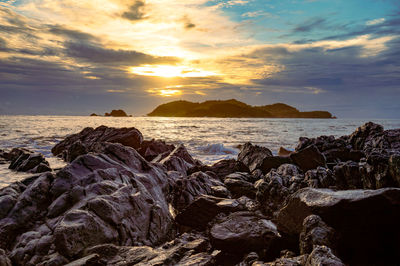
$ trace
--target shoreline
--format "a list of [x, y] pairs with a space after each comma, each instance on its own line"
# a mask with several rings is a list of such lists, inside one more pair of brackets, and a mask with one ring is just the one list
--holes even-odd
[[32, 176], [0, 189], [0, 241], [0, 257], [0, 261], [17, 265], [62, 265], [68, 263], [93, 263], [99, 265], [113, 265], [119, 263], [233, 265], [237, 263], [263, 265], [268, 262], [313, 265], [317, 261], [337, 265], [378, 262], [390, 263], [399, 259], [395, 250], [400, 232], [397, 224], [400, 206], [400, 129], [385, 130], [379, 124], [367, 123], [349, 135], [341, 137], [323, 136], [316, 138], [301, 138], [293, 152], [286, 151], [286, 156], [274, 155], [268, 148], [247, 143], [242, 146], [236, 159], [222, 160], [212, 165], [206, 165], [191, 156], [184, 145], [173, 145], [161, 140], [145, 140], [141, 132], [135, 128], [113, 128], [104, 126], [88, 128], [67, 137], [52, 148], [52, 153], [64, 159], [68, 165], [58, 170], [51, 170], [44, 156], [21, 148], [0, 152], [0, 157], [16, 170], [32, 172]]

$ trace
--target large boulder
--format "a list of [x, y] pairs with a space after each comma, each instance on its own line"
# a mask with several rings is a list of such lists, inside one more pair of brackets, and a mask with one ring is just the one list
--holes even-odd
[[269, 173], [272, 169], [276, 169], [285, 164], [289, 164], [293, 163], [292, 159], [288, 156], [272, 156], [264, 158], [260, 167], [261, 171], [265, 174]]
[[299, 151], [292, 153], [290, 156], [294, 163], [300, 167], [303, 172], [305, 172], [312, 169], [316, 169], [319, 166], [323, 167], [327, 167], [325, 158], [323, 154], [321, 154], [317, 147], [315, 145], [311, 145]]
[[195, 172], [200, 171], [207, 172], [205, 171], [210, 171], [215, 173], [219, 178], [223, 178], [228, 175], [232, 173], [239, 172], [249, 172], [249, 168], [243, 163], [239, 161], [237, 161], [233, 159], [225, 159], [217, 162], [211, 166], [205, 165], [201, 165], [199, 166], [197, 165], [189, 169], [188, 169], [187, 173], [188, 175]]
[[[96, 144], [93, 148], [94, 153], [81, 156], [59, 171], [56, 176], [48, 173], [27, 181], [17, 186], [16, 184], [6, 188], [8, 194], [0, 193], [0, 200], [6, 202], [8, 207], [4, 208], [3, 217], [0, 221], [0, 240], [2, 247], [10, 250], [10, 259], [17, 265], [39, 265], [48, 261], [69, 261], [78, 257], [85, 249], [98, 244], [111, 243], [118, 245], [142, 245], [155, 246], [171, 238], [173, 234], [173, 218], [170, 212], [167, 199], [170, 187], [170, 179], [163, 166], [150, 164], [133, 149], [124, 145], [104, 142]], [[4, 199], [8, 195], [12, 197]]]
[[234, 198], [238, 198], [242, 196], [246, 196], [254, 199], [257, 191], [253, 184], [254, 180], [255, 182], [253, 175], [246, 173], [236, 172], [238, 173], [233, 173], [229, 175], [224, 178], [224, 183], [227, 188], [230, 192]]
[[147, 141], [149, 140], [144, 140], [141, 144], [140, 148], [138, 150], [139, 154], [141, 154], [146, 160], [151, 161], [159, 155], [162, 154], [166, 154], [166, 155], [172, 152], [175, 148], [175, 146], [171, 144], [166, 144], [165, 141], [152, 139], [153, 140]]
[[197, 165], [201, 167], [201, 162], [200, 162], [192, 157], [183, 144], [180, 144], [170, 153], [164, 158], [160, 160], [159, 161], [157, 156], [153, 161], [154, 162], [158, 162], [162, 164], [166, 167], [168, 171], [177, 171], [185, 175], [189, 169]]
[[267, 148], [255, 145], [253, 145], [249, 142], [246, 142], [241, 149], [240, 153], [238, 155], [238, 161], [242, 162], [243, 163], [249, 168], [250, 172], [254, 171], [255, 169], [260, 168], [265, 158], [270, 157], [272, 156], [272, 152]]
[[217, 222], [210, 230], [211, 243], [215, 249], [219, 249], [224, 251], [244, 253], [250, 251], [255, 251], [263, 249], [267, 250], [273, 248], [274, 244], [280, 239], [280, 235], [277, 230], [275, 224], [266, 218], [250, 212], [235, 212]]
[[288, 200], [287, 204], [281, 209], [277, 218], [278, 226], [279, 230], [290, 235], [298, 235], [301, 233], [303, 220], [309, 215], [314, 214], [319, 215], [326, 224], [335, 229], [338, 235], [337, 250], [339, 257], [346, 263], [356, 262], [373, 263], [383, 262], [390, 263], [394, 261], [398, 261], [400, 256], [397, 251], [400, 249], [400, 230], [398, 226], [398, 222], [400, 218], [400, 189], [396, 188], [389, 188], [374, 190], [357, 190], [335, 191], [327, 189], [322, 189], [304, 188], [293, 194]]
[[138, 149], [143, 141], [143, 137], [140, 131], [133, 127], [129, 128], [116, 128], [104, 126], [100, 126], [95, 129], [88, 127], [84, 129], [79, 133], [70, 135], [53, 147], [52, 150], [53, 155], [58, 156], [69, 162], [73, 161], [77, 156], [85, 154], [93, 150], [94, 145], [99, 142], [119, 143], [126, 146]]

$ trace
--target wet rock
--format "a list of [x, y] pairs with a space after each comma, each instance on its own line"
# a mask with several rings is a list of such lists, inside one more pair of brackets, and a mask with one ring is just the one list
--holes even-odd
[[342, 163], [337, 164], [334, 168], [334, 176], [336, 180], [336, 184], [338, 188], [343, 189], [356, 189], [363, 188], [362, 180], [359, 168], [359, 164], [355, 162], [349, 161], [348, 162]]
[[315, 247], [311, 254], [308, 256], [307, 261], [305, 265], [308, 266], [317, 266], [321, 265], [332, 266], [343, 266], [345, 265], [339, 258], [334, 255], [329, 247], [323, 246], [315, 246]]
[[285, 164], [291, 164], [292, 162], [293, 161], [289, 158], [291, 157], [283, 156], [272, 156], [270, 157], [266, 157], [263, 161], [260, 168], [264, 174], [265, 174], [269, 173], [272, 169], [276, 169], [282, 165]]
[[331, 170], [323, 167], [317, 167], [317, 169], [310, 170], [305, 173], [305, 177], [304, 181], [306, 182], [308, 187], [319, 188], [328, 188], [337, 184], [335, 180], [334, 176]]
[[11, 163], [8, 169], [25, 172], [38, 173], [46, 172], [51, 170], [48, 163], [42, 154], [32, 152], [28, 150], [20, 148], [15, 148], [9, 153], [11, 154], [7, 157], [11, 159]]
[[326, 246], [335, 249], [336, 243], [335, 233], [334, 229], [326, 225], [319, 216], [315, 215], [310, 215], [305, 218], [303, 222], [303, 228], [300, 234], [300, 254], [310, 254], [313, 250], [314, 245]]
[[[217, 190], [216, 187], [226, 187], [222, 182], [206, 173], [201, 172], [197, 172], [188, 176], [184, 176], [176, 180], [172, 190], [173, 198], [172, 205], [179, 211], [183, 209], [191, 203], [197, 196], [205, 194], [206, 195], [214, 195], [215, 192], [219, 192], [222, 190]], [[211, 174], [213, 173], [207, 172]]]
[[55, 156], [59, 156], [67, 161], [71, 161], [77, 157], [77, 155], [81, 155], [85, 152], [92, 151], [93, 146], [98, 142], [102, 142], [119, 143], [123, 145], [137, 149], [139, 148], [143, 140], [142, 134], [135, 128], [116, 128], [101, 126], [95, 129], [88, 127], [84, 129], [79, 133], [70, 135], [60, 142], [53, 147], [51, 151]]
[[325, 157], [323, 156], [315, 145], [311, 145], [301, 150], [291, 154], [290, 157], [296, 165], [297, 165], [305, 172], [312, 169], [316, 169], [318, 166], [325, 167], [326, 169], [326, 164]]
[[161, 154], [170, 153], [175, 149], [175, 146], [171, 144], [170, 145], [161, 140], [157, 140], [153, 139], [149, 141], [145, 140], [141, 143], [140, 149], [139, 147], [138, 151], [140, 155], [141, 154], [146, 160], [151, 161]]
[[224, 218], [213, 226], [210, 231], [211, 243], [214, 248], [226, 251], [244, 253], [247, 251], [254, 251], [262, 249], [268, 249], [272, 247], [275, 241], [277, 241], [280, 237], [278, 232], [274, 223], [264, 217], [256, 215], [250, 212], [235, 212]]
[[256, 195], [256, 191], [257, 191], [252, 182], [253, 181], [254, 183], [253, 177], [251, 174], [247, 173], [234, 173], [225, 177], [224, 182], [225, 185], [230, 192], [234, 198], [238, 198], [242, 196], [246, 196], [250, 198], [254, 199]]
[[248, 142], [249, 143], [245, 143], [241, 149], [240, 153], [238, 155], [238, 161], [239, 161], [245, 164], [249, 168], [250, 172], [258, 168], [260, 168], [265, 158], [270, 157], [272, 156], [272, 152], [267, 148], [254, 145]]
[[239, 172], [249, 172], [249, 170], [247, 166], [241, 162], [233, 159], [228, 159], [224, 160], [221, 160], [211, 166], [204, 165], [200, 166], [195, 166], [189, 169], [188, 169], [187, 173], [188, 175], [195, 172], [200, 171], [207, 172], [205, 171], [210, 171], [215, 173], [219, 178], [223, 178], [228, 175], [232, 173]]
[[278, 224], [278, 228], [283, 232], [288, 234], [297, 235], [301, 233], [304, 218], [312, 214], [319, 215], [326, 224], [335, 229], [338, 234], [337, 251], [340, 258], [346, 263], [356, 262], [359, 263], [363, 262], [374, 263], [381, 261], [383, 257], [386, 263], [390, 263], [399, 259], [399, 254], [394, 250], [399, 250], [400, 246], [398, 242], [400, 235], [400, 231], [396, 221], [400, 218], [400, 189], [394, 188], [390, 188], [374, 190], [357, 190], [335, 191], [324, 189], [303, 188], [292, 195], [285, 206], [281, 209], [277, 218]]
[[206, 195], [200, 195], [190, 204], [184, 209], [178, 213], [175, 219], [178, 224], [201, 230], [204, 230], [213, 219], [220, 213], [227, 213], [239, 211], [250, 210], [254, 211], [257, 207], [256, 203], [245, 197], [237, 199], [230, 199], [220, 198], [212, 196]]
[[188, 169], [189, 169], [197, 165], [201, 166], [201, 163], [193, 158], [186, 149], [182, 143], [181, 145], [177, 146], [169, 155], [160, 161], [159, 162], [164, 165], [167, 169], [169, 171], [177, 171], [181, 173], [186, 175]]

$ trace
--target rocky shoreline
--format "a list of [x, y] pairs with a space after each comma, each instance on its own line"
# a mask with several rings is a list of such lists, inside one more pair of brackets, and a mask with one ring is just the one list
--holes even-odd
[[8, 151], [0, 151], [0, 163], [10, 163], [10, 169], [31, 172], [33, 176], [0, 189], [0, 265], [249, 265], [395, 265], [400, 260], [400, 188], [400, 129], [385, 131], [382, 126], [369, 122], [354, 131], [351, 135], [338, 138], [323, 136], [313, 139], [301, 138], [294, 152], [275, 157], [269, 149], [247, 143], [243, 145], [237, 160], [223, 160], [211, 166], [205, 165], [191, 156], [183, 145], [175, 146], [160, 140], [144, 141], [141, 132], [134, 128], [112, 128], [104, 126], [89, 128], [68, 137], [53, 147], [52, 152], [70, 164], [61, 169], [52, 170], [42, 155], [18, 148]]

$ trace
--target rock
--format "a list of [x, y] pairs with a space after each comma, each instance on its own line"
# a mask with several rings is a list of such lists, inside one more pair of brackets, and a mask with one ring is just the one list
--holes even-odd
[[267, 148], [254, 145], [248, 142], [249, 143], [245, 143], [241, 149], [240, 153], [238, 155], [238, 161], [242, 162], [243, 163], [249, 168], [250, 172], [258, 168], [260, 168], [265, 158], [270, 157], [272, 157], [272, 152]]
[[181, 144], [175, 148], [170, 154], [160, 161], [159, 162], [164, 165], [167, 169], [169, 171], [177, 171], [181, 173], [186, 175], [188, 169], [192, 168], [196, 165], [201, 165], [201, 163], [193, 158], [186, 149], [183, 144]]
[[[132, 148], [118, 144], [105, 142], [96, 144], [92, 149], [96, 152], [81, 156], [59, 171], [55, 177], [49, 173], [44, 174], [34, 179], [23, 180], [24, 184], [17, 186], [18, 183], [6, 188], [9, 196], [16, 194], [17, 202], [11, 201], [14, 206], [8, 211], [4, 211], [6, 217], [0, 220], [0, 243], [10, 250], [10, 257], [16, 265], [32, 264], [37, 265], [44, 264], [55, 265], [66, 264], [64, 260], [78, 259], [83, 250], [89, 247], [104, 243], [112, 243], [120, 245], [144, 245], [155, 246], [171, 238], [174, 232], [173, 227], [173, 219], [169, 209], [168, 202], [170, 183], [164, 167], [149, 163]], [[1, 189], [0, 200], [4, 197]]]
[[296, 164], [305, 172], [312, 169], [316, 169], [318, 166], [327, 167], [326, 164], [325, 157], [320, 153], [318, 149], [315, 145], [311, 145], [299, 151], [295, 152], [290, 155], [290, 157], [293, 161]]
[[246, 165], [239, 161], [237, 161], [233, 159], [227, 159], [225, 160], [221, 160], [211, 166], [201, 165], [203, 166], [195, 166], [189, 169], [188, 169], [187, 173], [188, 175], [195, 172], [200, 171], [206, 172], [207, 171], [211, 171], [215, 173], [219, 178], [223, 178], [228, 175], [232, 173], [239, 172], [250, 172], [248, 167]]
[[214, 187], [225, 187], [225, 185], [219, 180], [212, 177], [206, 173], [201, 172], [197, 172], [188, 176], [184, 176], [176, 180], [172, 190], [173, 199], [172, 202], [173, 206], [179, 211], [183, 209], [191, 203], [197, 196], [205, 194], [205, 195], [212, 194], [216, 191]]
[[308, 253], [307, 255], [294, 256], [296, 255], [291, 252], [286, 252], [288, 253], [284, 254], [279, 258], [272, 262], [264, 263], [260, 261], [256, 262], [256, 264], [252, 264], [253, 266], [257, 265], [262, 266], [260, 265], [267, 266], [300, 266], [305, 265], [308, 257]]
[[363, 151], [359, 150], [355, 150], [347, 148], [344, 148], [340, 149], [333, 149], [326, 151], [323, 152], [324, 157], [325, 156], [327, 164], [328, 163], [334, 163], [350, 161], [358, 162], [363, 158], [365, 157], [365, 153]]
[[3, 266], [12, 266], [11, 260], [7, 257], [5, 251], [2, 249], [0, 249], [0, 265]]
[[239, 211], [254, 211], [258, 207], [257, 203], [245, 197], [242, 197], [238, 199], [230, 199], [220, 198], [212, 196], [206, 195], [200, 195], [190, 204], [184, 209], [178, 213], [175, 219], [177, 223], [191, 228], [195, 228], [199, 230], [204, 230], [213, 219], [220, 213], [227, 213]]
[[274, 223], [262, 216], [255, 215], [254, 213], [248, 212], [235, 212], [224, 218], [220, 221], [215, 223], [210, 230], [210, 238], [212, 246], [216, 249], [232, 252], [245, 253], [249, 251], [255, 251], [263, 249], [270, 249], [279, 240], [280, 236]]
[[246, 196], [253, 199], [255, 198], [257, 190], [256, 189], [251, 181], [254, 181], [252, 175], [247, 173], [234, 173], [225, 177], [224, 183], [227, 188], [231, 193], [234, 198], [238, 198], [242, 196]]
[[293, 152], [289, 150], [282, 147], [280, 147], [278, 152], [278, 156], [281, 156], [286, 157], [288, 156]]
[[304, 255], [305, 254], [310, 254], [313, 250], [314, 245], [326, 246], [335, 249], [336, 243], [335, 233], [334, 229], [326, 225], [319, 216], [315, 215], [310, 215], [305, 218], [303, 222], [303, 228], [300, 234], [300, 254]]
[[397, 154], [390, 156], [389, 161], [389, 170], [390, 174], [395, 181], [397, 182], [397, 186], [399, 186], [400, 188], [400, 153], [398, 154]]
[[[343, 189], [355, 189], [364, 188], [359, 168], [359, 164], [355, 162], [349, 161], [348, 162], [342, 163], [337, 164], [334, 168], [334, 176], [336, 180], [336, 184], [338, 188]], [[367, 188], [369, 187], [364, 187]]]
[[308, 256], [307, 261], [305, 265], [308, 266], [317, 266], [321, 265], [332, 266], [344, 266], [345, 264], [338, 258], [334, 255], [329, 247], [323, 246], [316, 246], [310, 255]]
[[390, 188], [374, 190], [358, 190], [336, 191], [325, 189], [319, 189], [305, 188], [298, 191], [292, 195], [285, 206], [281, 209], [277, 218], [278, 226], [279, 230], [290, 235], [297, 235], [301, 233], [303, 220], [309, 215], [314, 214], [319, 215], [326, 224], [335, 229], [338, 234], [337, 249], [338, 255], [346, 263], [356, 262], [359, 263], [375, 263], [384, 260], [386, 264], [398, 260], [400, 255], [395, 251], [400, 249], [400, 245], [398, 241], [400, 238], [400, 231], [397, 222], [400, 218], [400, 189], [394, 188]]
[[77, 155], [81, 155], [94, 150], [92, 149], [97, 143], [102, 142], [119, 143], [123, 145], [137, 149], [139, 148], [143, 140], [142, 134], [135, 128], [116, 128], [101, 126], [95, 129], [88, 127], [84, 129], [79, 133], [70, 135], [60, 142], [53, 147], [51, 151], [52, 151], [53, 155], [62, 157], [64, 160], [71, 161], [77, 157]]
[[155, 158], [160, 154], [171, 153], [175, 148], [175, 146], [171, 144], [171, 145], [166, 144], [164, 141], [160, 140], [155, 140], [153, 139], [149, 141], [145, 140], [141, 143], [140, 149], [139, 147], [138, 151], [140, 155], [141, 154], [146, 160], [151, 161]]
[[305, 177], [304, 181], [306, 182], [308, 187], [319, 188], [328, 188], [337, 184], [333, 174], [331, 170], [323, 167], [317, 167], [317, 169], [310, 170], [305, 173]]
[[90, 116], [99, 116], [95, 113], [91, 113], [93, 114], [90, 114]]
[[269, 173], [272, 169], [276, 169], [280, 166], [284, 164], [291, 164], [292, 162], [293, 161], [289, 158], [291, 157], [283, 156], [272, 156], [270, 157], [266, 157], [263, 161], [260, 168], [264, 174], [265, 174]]
[[369, 122], [358, 128], [350, 135], [349, 140], [349, 141], [354, 148], [358, 150], [363, 150], [367, 148], [366, 146], [369, 146], [371, 141], [375, 138], [381, 135], [383, 135], [384, 131], [384, 128], [380, 125], [370, 122]]
[[84, 266], [101, 265], [105, 265], [99, 261], [100, 257], [98, 254], [92, 254], [74, 261], [67, 264], [64, 266]]
[[120, 110], [112, 110], [111, 113], [105, 113], [106, 118], [107, 116], [118, 117], [128, 117], [128, 116], [124, 110], [118, 109]]
[[8, 169], [25, 172], [38, 173], [46, 172], [51, 170], [48, 163], [42, 154], [32, 152], [28, 150], [20, 148], [14, 148], [7, 157], [11, 159], [11, 163]]

